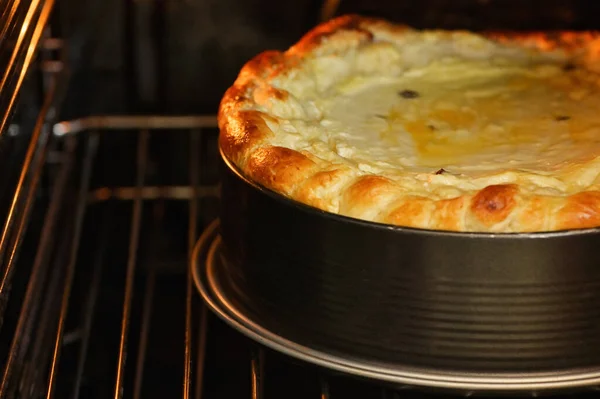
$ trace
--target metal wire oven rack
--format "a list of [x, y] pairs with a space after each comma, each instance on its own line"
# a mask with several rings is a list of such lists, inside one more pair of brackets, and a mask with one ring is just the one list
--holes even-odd
[[[102, 252], [106, 251], [108, 229], [99, 236], [99, 251], [94, 265], [83, 316], [79, 325], [69, 329], [67, 322], [69, 312], [78, 305], [70, 302], [77, 268], [85, 267], [78, 258], [86, 213], [99, 204], [115, 200], [130, 203], [133, 209], [127, 254], [123, 301], [114, 390], [114, 397], [122, 397], [124, 390], [125, 372], [136, 269], [144, 201], [166, 199], [189, 202], [189, 248], [196, 239], [198, 232], [196, 224], [199, 200], [203, 197], [217, 195], [217, 186], [199, 186], [198, 181], [198, 168], [201, 129], [215, 126], [215, 117], [195, 117], [99, 117], [58, 124], [53, 127], [54, 136], [59, 139], [53, 152], [48, 154], [50, 168], [46, 169], [39, 167], [34, 170], [36, 182], [48, 177], [52, 186], [50, 196], [42, 200], [43, 223], [33, 249], [26, 250], [34, 257], [27, 256], [15, 265], [10, 257], [3, 270], [2, 293], [7, 297], [12, 280], [27, 279], [26, 290], [13, 316], [16, 320], [4, 367], [0, 393], [0, 397], [34, 397], [43, 392], [46, 397], [53, 397], [61, 375], [59, 366], [63, 348], [78, 343], [77, 365], [74, 375], [66, 375], [67, 380], [73, 380], [71, 397], [79, 397], [85, 363], [92, 334], [93, 309], [99, 294], [99, 283], [105, 263]], [[146, 184], [148, 143], [153, 132], [166, 129], [171, 131], [181, 129], [190, 130], [190, 183], [184, 186], [154, 186]], [[128, 187], [101, 187], [91, 190], [90, 183], [101, 134], [109, 134], [111, 130], [136, 131], [137, 153], [135, 185]], [[146, 277], [143, 311], [133, 393], [133, 397], [141, 397], [141, 382], [153, 295], [157, 274], [151, 270]], [[191, 287], [188, 281], [186, 292], [186, 312], [184, 397], [189, 397], [191, 374]], [[20, 227], [11, 242], [23, 242], [25, 221], [19, 220]], [[202, 312], [201, 332], [205, 331], [206, 312]], [[37, 135], [48, 126], [40, 122], [36, 128]], [[10, 249], [13, 253], [19, 245], [15, 243]], [[111, 219], [108, 213], [103, 215], [106, 221]], [[19, 205], [18, 191], [14, 202]], [[12, 310], [9, 305], [6, 314]]]
[[[6, 363], [0, 391], [1, 397], [92, 397], [84, 389], [84, 375], [89, 374], [91, 350], [95, 345], [106, 345], [96, 340], [113, 336], [118, 338], [106, 340], [113, 346], [105, 349], [115, 353], [112, 376], [102, 376], [112, 383], [105, 393], [115, 398], [125, 397], [142, 398], [150, 395], [147, 385], [154, 385], [145, 373], [153, 325], [162, 321], [152, 317], [160, 297], [157, 293], [167, 274], [174, 272], [165, 266], [156, 266], [156, 258], [160, 256], [160, 248], [149, 246], [141, 247], [141, 236], [153, 226], [143, 225], [145, 208], [153, 213], [161, 212], [161, 202], [180, 202], [185, 205], [188, 225], [187, 250], [188, 256], [199, 235], [199, 216], [202, 199], [218, 197], [218, 185], [202, 183], [202, 159], [208, 154], [202, 149], [209, 145], [215, 125], [215, 116], [160, 117], [106, 116], [54, 124], [53, 131], [58, 146], [51, 155], [52, 192], [47, 200], [46, 211], [24, 297]], [[165, 394], [180, 391], [184, 398], [202, 397], [208, 321], [206, 308], [200, 304], [189, 274], [185, 282], [185, 317], [178, 321], [185, 327], [181, 336], [185, 343], [181, 351], [182, 385], [163, 387]], [[189, 172], [187, 185], [156, 185], [147, 179], [152, 166], [147, 153], [152, 138], [165, 134], [186, 134], [189, 138]], [[103, 137], [112, 134], [129, 135], [137, 151], [133, 164], [135, 179], [132, 185], [91, 187], [95, 169], [103, 162], [97, 159]], [[264, 395], [265, 351], [251, 346], [249, 395], [253, 398], [280, 397], [280, 394]], [[118, 331], [97, 332], [98, 316], [95, 310], [103, 295], [114, 295], [123, 301], [113, 312], [121, 316]], [[123, 291], [121, 296], [115, 292], [101, 293], [101, 279], [116, 278], [120, 273], [120, 280], [113, 283]], [[329, 380], [320, 377], [317, 392], [311, 397], [330, 398]], [[116, 231], [126, 225], [126, 250], [120, 249], [122, 235]], [[84, 303], [74, 303], [74, 289], [85, 293]], [[376, 388], [383, 398], [389, 395], [388, 390]], [[69, 370], [64, 364], [69, 362], [77, 366]], [[79, 315], [71, 322], [71, 313], [78, 311]], [[109, 270], [111, 265], [120, 264], [117, 269]], [[110, 227], [110, 223], [119, 225], [116, 230]], [[185, 268], [186, 259], [178, 259]], [[154, 220], [162, 219], [160, 215], [155, 215]]]

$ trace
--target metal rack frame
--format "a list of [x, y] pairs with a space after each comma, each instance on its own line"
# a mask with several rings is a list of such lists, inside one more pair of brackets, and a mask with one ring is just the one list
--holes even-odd
[[[112, 198], [133, 202], [134, 209], [131, 223], [132, 227], [130, 235], [124, 299], [122, 315], [118, 361], [115, 380], [114, 398], [122, 397], [127, 350], [129, 325], [134, 282], [137, 260], [136, 256], [139, 239], [143, 202], [159, 197], [187, 201], [189, 209], [189, 224], [188, 239], [189, 255], [198, 237], [198, 231], [196, 223], [198, 211], [198, 199], [204, 196], [217, 195], [218, 189], [214, 186], [200, 187], [198, 179], [200, 152], [199, 135], [203, 129], [216, 127], [216, 118], [212, 116], [168, 117], [154, 116], [144, 117], [111, 116], [107, 117], [96, 117], [58, 124], [54, 128], [54, 134], [73, 141], [75, 135], [93, 132], [87, 150], [86, 163], [81, 184], [82, 190], [78, 207], [77, 224], [81, 223], [86, 202], [106, 201]], [[136, 187], [117, 188], [105, 187], [87, 193], [91, 164], [96, 148], [99, 129], [104, 131], [130, 129], [138, 131]], [[147, 165], [147, 148], [150, 131], [159, 129], [182, 129], [189, 130], [192, 138], [190, 149], [190, 186], [150, 187], [144, 185]], [[186, 302], [184, 372], [184, 398], [190, 397], [192, 382], [192, 292], [191, 278], [188, 271], [186, 291]], [[144, 350], [138, 353], [134, 398], [138, 398], [141, 386], [141, 376], [139, 372], [144, 362]], [[200, 331], [199, 357], [203, 357], [206, 331], [206, 311], [203, 307]], [[139, 345], [145, 347], [146, 343], [148, 319], [148, 307], [146, 299], [142, 331]], [[58, 360], [62, 330], [59, 326], [52, 363], [53, 371]], [[60, 327], [64, 324], [69, 293], [65, 291], [61, 308]], [[151, 298], [154, 275], [147, 280], [145, 298]], [[48, 391], [52, 391], [54, 373], [50, 375]], [[74, 261], [72, 256], [69, 276], [72, 275]], [[201, 385], [201, 375], [197, 384]], [[89, 336], [82, 339], [88, 340]]]
[[[214, 127], [216, 123], [215, 116], [183, 117], [133, 117], [109, 116], [83, 119], [71, 122], [60, 123], [54, 126], [54, 137], [64, 142], [64, 149], [57, 154], [59, 166], [24, 299], [6, 363], [0, 388], [0, 397], [14, 396], [17, 388], [28, 385], [34, 387], [29, 394], [42, 391], [47, 398], [53, 397], [58, 374], [61, 350], [65, 342], [74, 339], [65, 328], [82, 230], [83, 220], [89, 205], [112, 200], [131, 202], [133, 207], [125, 283], [125, 289], [120, 332], [120, 342], [114, 389], [114, 398], [122, 398], [128, 344], [130, 319], [136, 269], [142, 210], [145, 201], [160, 198], [188, 201], [189, 213], [189, 223], [188, 246], [191, 250], [198, 236], [197, 225], [198, 199], [204, 196], [216, 196], [219, 188], [212, 186], [201, 187], [198, 182], [199, 139], [202, 129]], [[160, 129], [184, 129], [190, 132], [194, 145], [190, 145], [190, 184], [186, 186], [151, 187], [143, 185], [147, 170], [148, 140], [151, 131]], [[122, 129], [137, 131], [137, 160], [136, 183], [134, 187], [103, 187], [90, 191], [90, 179], [98, 146], [99, 135]], [[53, 294], [45, 296], [43, 280], [49, 276], [49, 271], [53, 266], [51, 260], [52, 246], [56, 245], [55, 228], [68, 203], [65, 199], [70, 178], [75, 170], [78, 146], [85, 146], [81, 171], [77, 185], [77, 199], [69, 211], [71, 224], [69, 239], [63, 238], [69, 245], [60, 257], [59, 263], [66, 262], [61, 293], [56, 288]], [[45, 387], [41, 387], [39, 376], [33, 376], [26, 364], [44, 364], [44, 355], [39, 348], [29, 349], [33, 345], [31, 341], [35, 331], [35, 318], [41, 318], [38, 328], [48, 328], [51, 323], [47, 315], [50, 311], [40, 312], [43, 297], [49, 298], [60, 295], [60, 309], [53, 338], [52, 352], [49, 361], [49, 371]], [[100, 257], [94, 266], [94, 278], [90, 285], [89, 316], [77, 330], [80, 346], [77, 376], [73, 390], [73, 397], [77, 397], [89, 342], [91, 319], [103, 261]], [[192, 292], [191, 279], [189, 275], [186, 290], [186, 312], [184, 397], [191, 398], [192, 374]], [[152, 287], [156, 276], [151, 274], [147, 281], [144, 305], [144, 315], [140, 337], [140, 350], [138, 354], [133, 398], [140, 397], [141, 382], [149, 314], [148, 301], [152, 296]], [[205, 339], [206, 310], [203, 308], [198, 353], [199, 359], [198, 364], [202, 364]], [[201, 372], [198, 384], [201, 388]], [[26, 396], [20, 391], [18, 397]]]

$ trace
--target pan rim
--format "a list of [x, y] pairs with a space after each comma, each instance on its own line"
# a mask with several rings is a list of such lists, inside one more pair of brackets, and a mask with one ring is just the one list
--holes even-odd
[[514, 373], [489, 373], [453, 372], [397, 365], [396, 369], [359, 359], [349, 359], [320, 350], [316, 350], [296, 343], [261, 326], [249, 316], [232, 304], [216, 278], [217, 262], [214, 261], [216, 253], [221, 245], [221, 239], [218, 233], [219, 223], [217, 218], [204, 232], [194, 247], [189, 265], [195, 286], [209, 309], [230, 326], [247, 337], [273, 350], [303, 361], [332, 370], [389, 383], [474, 392], [500, 392], [560, 390], [600, 386], [600, 368], [589, 368], [550, 372]]
[[394, 225], [380, 222], [375, 222], [351, 217], [330, 212], [319, 209], [285, 196], [248, 178], [225, 154], [221, 146], [219, 146], [220, 157], [230, 171], [247, 184], [251, 186], [262, 194], [267, 196], [290, 207], [297, 208], [299, 211], [320, 216], [331, 221], [344, 224], [349, 224], [375, 230], [386, 231], [390, 231], [394, 234], [413, 234], [442, 237], [480, 239], [505, 239], [510, 240], [519, 239], [547, 239], [568, 237], [575, 236], [583, 236], [600, 234], [600, 226], [598, 227], [575, 229], [568, 229], [552, 231], [526, 232], [465, 232], [445, 230], [427, 229]]

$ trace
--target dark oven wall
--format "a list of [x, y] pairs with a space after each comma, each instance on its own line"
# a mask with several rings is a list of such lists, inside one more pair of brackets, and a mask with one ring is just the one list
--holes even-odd
[[356, 12], [368, 15], [385, 16], [397, 22], [406, 23], [418, 28], [436, 28], [482, 30], [551, 30], [560, 29], [579, 30], [596, 29], [600, 28], [600, 22], [597, 16], [600, 15], [600, 2], [596, 0], [427, 0], [381, 1], [345, 0], [340, 2], [339, 12]]
[[[214, 113], [223, 92], [232, 82], [243, 63], [264, 49], [284, 49], [315, 23], [319, 2], [314, 0], [297, 0], [289, 2], [276, 0], [94, 0], [83, 2], [76, 0], [63, 0], [60, 8], [68, 14], [70, 29], [71, 61], [76, 70], [72, 80], [73, 99], [68, 117], [89, 113], [142, 112], [187, 114]], [[89, 93], [97, 94], [91, 99]]]
[[[76, 114], [107, 112], [215, 113], [221, 95], [233, 80], [242, 64], [263, 49], [285, 49], [318, 21], [322, 0], [299, 0], [291, 1], [269, 0], [94, 0], [83, 2], [76, 0], [64, 0], [61, 7], [69, 14], [72, 62], [77, 70], [73, 80], [80, 93], [72, 95], [85, 101], [73, 101], [70, 110]], [[591, 0], [340, 0], [336, 13], [357, 13], [380, 16], [418, 27], [485, 29], [591, 29], [599, 27], [600, 1]], [[90, 98], [90, 92], [102, 94]]]

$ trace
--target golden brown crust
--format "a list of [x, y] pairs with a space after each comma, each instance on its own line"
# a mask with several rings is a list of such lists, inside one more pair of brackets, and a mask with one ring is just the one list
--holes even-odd
[[336, 212], [339, 208], [339, 192], [331, 187], [343, 187], [348, 181], [354, 177], [354, 174], [350, 168], [342, 165], [335, 165], [330, 168], [325, 170], [319, 171], [299, 184], [294, 193], [294, 198], [300, 202], [323, 210]]
[[586, 228], [600, 226], [600, 191], [586, 192], [578, 193], [566, 198], [565, 205], [557, 212], [557, 224], [563, 229], [567, 229]]
[[530, 231], [545, 231], [545, 227], [548, 222], [548, 213], [552, 208], [552, 204], [544, 200], [544, 197], [532, 196], [529, 200], [525, 202], [522, 211], [517, 213], [515, 223], [518, 225], [528, 225]]
[[249, 157], [246, 168], [250, 178], [257, 182], [278, 192], [285, 194], [291, 194], [297, 184], [306, 179], [316, 171], [317, 165], [306, 156], [294, 150], [282, 147], [277, 147], [271, 146], [257, 149]]
[[435, 201], [435, 207], [433, 215], [436, 219], [435, 227], [442, 230], [458, 231], [465, 230], [463, 226], [464, 213], [468, 205], [469, 198], [466, 196], [462, 196], [450, 199]]
[[543, 50], [549, 50], [562, 49], [570, 52], [574, 52], [583, 48], [591, 41], [597, 38], [597, 32], [573, 32], [569, 31], [549, 32], [529, 32], [525, 33], [519, 32], [504, 32], [497, 31], [493, 32], [486, 32], [485, 36], [496, 41], [504, 43], [518, 43], [519, 46], [526, 46]]
[[[228, 156], [236, 163], [241, 162], [252, 148], [262, 141], [272, 133], [265, 123], [264, 117], [258, 111], [233, 111], [229, 113], [227, 118], [219, 117], [219, 126], [222, 131], [228, 132], [219, 136], [219, 145]], [[228, 112], [223, 110], [220, 112]]]
[[505, 220], [509, 214], [513, 211], [517, 203], [516, 196], [518, 192], [518, 188], [514, 185], [490, 185], [481, 190], [475, 195], [471, 201], [470, 210], [478, 221], [487, 226], [491, 226]]
[[[252, 180], [270, 189], [316, 208], [356, 218], [395, 225], [438, 230], [494, 232], [526, 232], [600, 227], [600, 191], [583, 192], [570, 195], [540, 195], [521, 192], [519, 184], [493, 184], [476, 191], [458, 193], [454, 198], [430, 198], [405, 192], [401, 183], [375, 174], [364, 173], [316, 156], [278, 145], [271, 140], [274, 136], [272, 125], [281, 127], [284, 120], [301, 121], [318, 119], [318, 112], [297, 99], [294, 90], [288, 91], [272, 83], [284, 76], [306, 80], [305, 85], [319, 85], [319, 75], [308, 77], [301, 74], [311, 75], [301, 66], [311, 61], [359, 50], [369, 51], [369, 46], [382, 46], [414, 31], [407, 27], [391, 24], [382, 20], [350, 15], [337, 18], [312, 30], [286, 52], [268, 51], [257, 56], [243, 67], [235, 83], [224, 95], [219, 110], [220, 146], [225, 156]], [[547, 51], [556, 50], [576, 55], [575, 59], [585, 63], [593, 59], [596, 66], [600, 50], [600, 40], [590, 47], [585, 44], [599, 38], [595, 33], [563, 32], [559, 34], [533, 33], [529, 34], [489, 33], [486, 37], [509, 46]], [[460, 32], [435, 32], [439, 35], [467, 35]]]
[[291, 47], [287, 54], [301, 57], [319, 47], [323, 40], [333, 35], [346, 31], [350, 31], [358, 34], [359, 41], [371, 41], [373, 38], [373, 33], [368, 29], [362, 27], [367, 24], [376, 24], [378, 21], [374, 19], [369, 19], [354, 15], [346, 15], [334, 19], [326, 23], [319, 25], [306, 34], [298, 43]]
[[378, 216], [387, 206], [393, 199], [397, 198], [400, 193], [399, 187], [393, 182], [383, 177], [374, 175], [366, 175], [360, 177], [345, 190], [341, 197], [339, 212], [344, 215], [368, 220], [372, 220]]
[[435, 207], [434, 203], [431, 199], [415, 196], [408, 196], [402, 198], [394, 203], [391, 207], [391, 212], [379, 221], [395, 225], [410, 227], [430, 226], [430, 220]]

